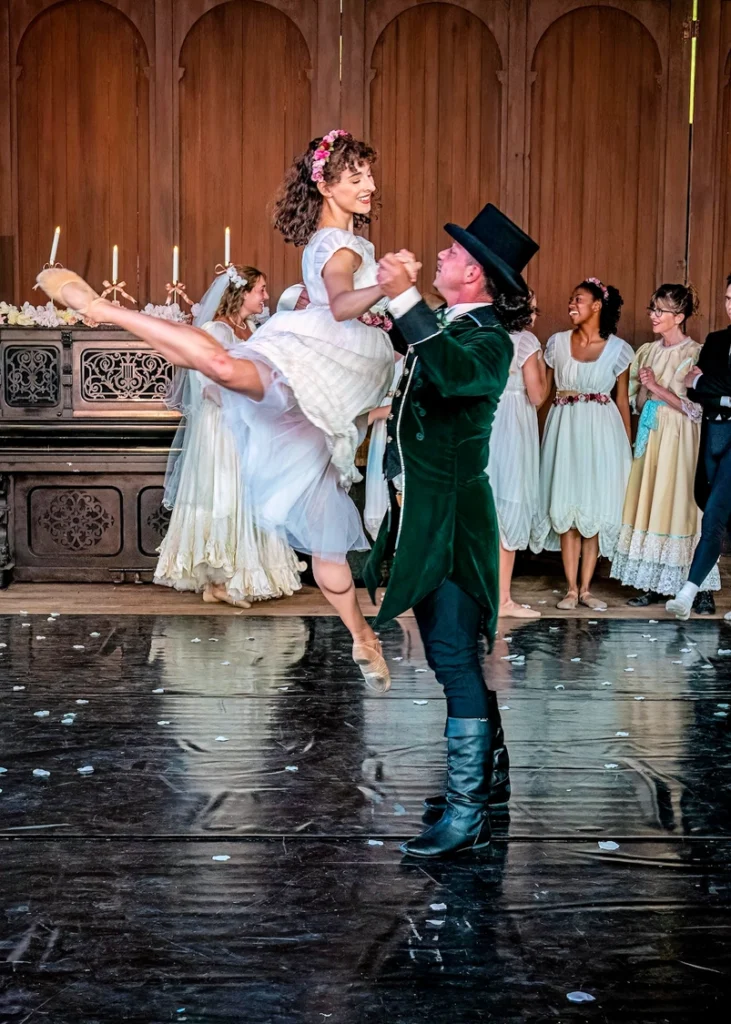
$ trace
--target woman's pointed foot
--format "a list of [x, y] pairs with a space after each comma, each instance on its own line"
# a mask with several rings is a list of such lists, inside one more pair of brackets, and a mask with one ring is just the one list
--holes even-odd
[[579, 602], [584, 606], [596, 612], [602, 612], [607, 610], [607, 603], [592, 596], [591, 593], [587, 590], [580, 595]]
[[561, 610], [572, 611], [576, 609], [578, 602], [578, 592], [570, 590], [562, 600], [557, 603], [557, 609]]
[[499, 606], [498, 613], [498, 617], [503, 618], [509, 618], [532, 619], [540, 618], [541, 614], [540, 612], [531, 608], [530, 606], [518, 604], [511, 599]]
[[388, 691], [391, 685], [390, 673], [382, 653], [382, 645], [376, 636], [370, 639], [358, 639], [354, 640], [352, 651], [352, 658], [358, 666], [369, 689], [377, 693], [382, 694]]
[[228, 594], [224, 586], [220, 585], [213, 585], [204, 589], [203, 596], [203, 601], [207, 603], [225, 603], [235, 607], [247, 609], [252, 607], [251, 602], [241, 599], [236, 599]]
[[92, 318], [91, 309], [94, 303], [101, 300], [99, 295], [75, 272], [65, 269], [57, 269], [51, 268], [38, 274], [36, 281], [38, 286], [53, 300], [83, 315]]

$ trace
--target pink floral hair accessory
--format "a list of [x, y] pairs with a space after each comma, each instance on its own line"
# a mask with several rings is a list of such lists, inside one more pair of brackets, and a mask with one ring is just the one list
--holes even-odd
[[343, 130], [337, 129], [331, 131], [322, 138], [313, 156], [311, 178], [312, 182], [319, 182], [324, 180], [324, 168], [330, 157], [333, 143], [340, 137], [348, 137], [350, 133]]
[[594, 277], [587, 277], [586, 281], [593, 284], [600, 289], [606, 302], [609, 298], [609, 293], [607, 288], [598, 278]]

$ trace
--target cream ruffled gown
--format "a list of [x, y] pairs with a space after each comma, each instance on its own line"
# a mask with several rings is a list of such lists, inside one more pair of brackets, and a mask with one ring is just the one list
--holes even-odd
[[[257, 526], [236, 443], [223, 417], [219, 389], [200, 373], [190, 370], [191, 409], [186, 428], [187, 437], [169, 529], [161, 546], [154, 582], [183, 591], [201, 592], [207, 584], [223, 584], [233, 600], [263, 600], [290, 595], [301, 588], [298, 558], [289, 545], [275, 533], [263, 531]], [[203, 328], [227, 349], [239, 343], [230, 327], [219, 321], [206, 323]]]

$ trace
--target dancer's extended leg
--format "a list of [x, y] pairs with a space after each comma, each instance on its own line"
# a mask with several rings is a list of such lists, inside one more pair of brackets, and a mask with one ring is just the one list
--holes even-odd
[[353, 658], [359, 666], [367, 685], [376, 692], [385, 693], [390, 687], [390, 673], [383, 657], [381, 643], [361, 612], [350, 567], [347, 563], [337, 563], [313, 556], [312, 567], [314, 576], [320, 590], [336, 611], [353, 638]]

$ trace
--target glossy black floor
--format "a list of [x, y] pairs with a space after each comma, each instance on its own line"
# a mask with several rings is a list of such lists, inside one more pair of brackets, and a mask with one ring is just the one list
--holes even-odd
[[[589, 1020], [611, 1022], [726, 1020], [731, 970], [731, 625], [722, 622], [546, 621], [512, 629], [512, 642], [499, 641], [486, 666], [500, 699], [514, 767], [511, 820], [496, 823], [496, 840], [487, 854], [446, 863], [408, 864], [398, 852], [398, 841], [418, 830], [422, 798], [442, 785], [444, 704], [413, 630], [398, 625], [383, 638], [394, 675], [393, 691], [380, 700], [363, 692], [342, 628], [334, 619], [104, 617], [0, 618], [0, 841], [2, 900], [0, 1022], [235, 1022], [239, 1024], [391, 1024]], [[567, 996], [579, 991], [595, 1001], [575, 1004]]]

